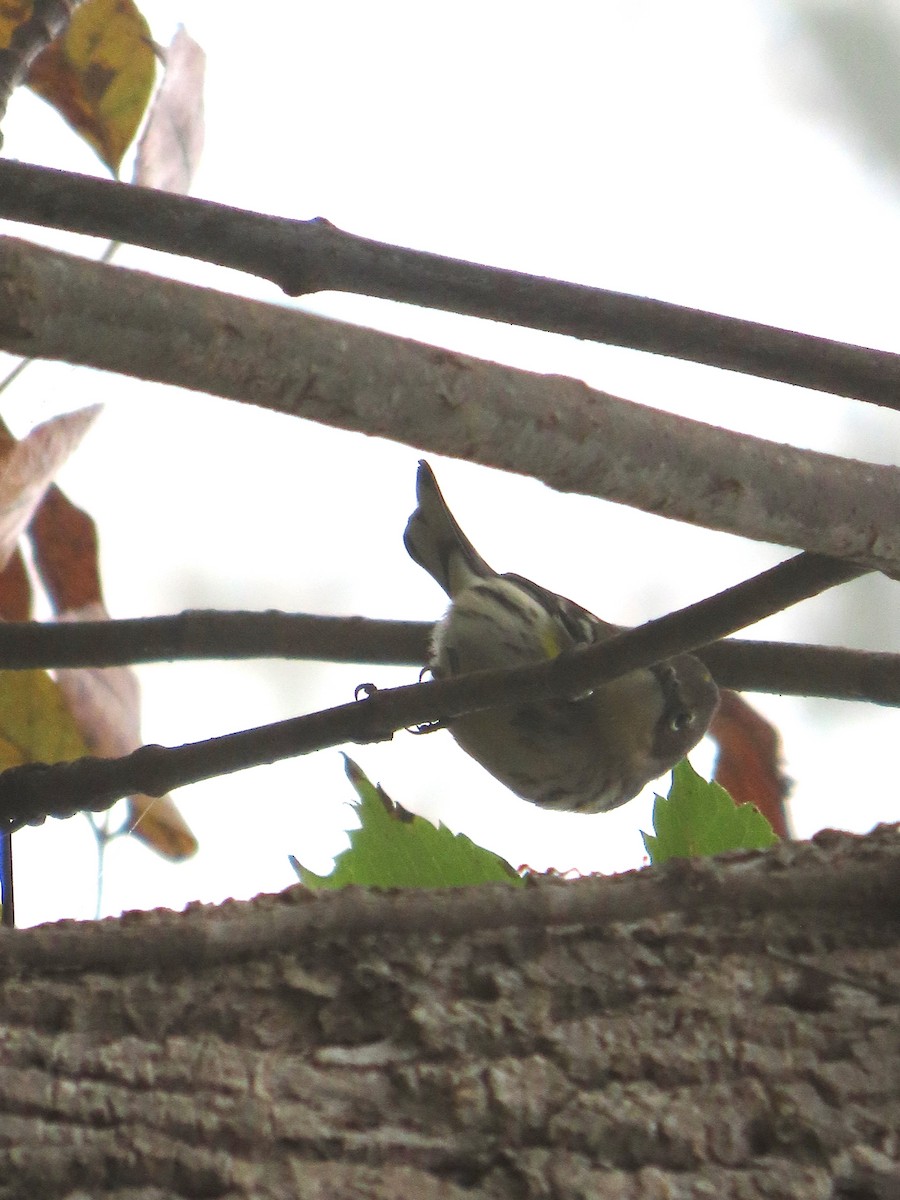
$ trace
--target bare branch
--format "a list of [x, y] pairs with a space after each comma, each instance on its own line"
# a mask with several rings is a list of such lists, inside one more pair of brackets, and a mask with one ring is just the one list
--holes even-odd
[[176, 660], [234, 660], [272, 657], [335, 662], [412, 665], [425, 665], [432, 625], [426, 622], [379, 620], [355, 616], [343, 617], [276, 612], [186, 611], [176, 615], [116, 620], [65, 622], [0, 622], [0, 669], [99, 667]]
[[325, 220], [299, 221], [267, 216], [199, 200], [15, 162], [0, 162], [0, 216], [130, 243], [224, 265], [270, 279], [292, 296], [326, 290], [356, 292], [632, 348], [813, 388], [897, 409], [900, 405], [900, 356], [682, 307], [675, 304], [488, 267], [371, 241], [342, 231]]
[[890, 574], [900, 569], [900, 472], [897, 468], [856, 462], [740, 435], [593, 391], [577, 381], [516, 370], [365, 329], [69, 256], [11, 239], [0, 239], [0, 348], [32, 356], [54, 358], [221, 395], [341, 428], [385, 436], [411, 445], [533, 475], [554, 488], [607, 498], [666, 516], [750, 537], [854, 560]]
[[477, 672], [462, 677], [367, 693], [364, 700], [286, 721], [178, 747], [145, 746], [119, 759], [86, 758], [53, 764], [27, 764], [0, 773], [0, 824], [15, 828], [53, 816], [67, 816], [79, 811], [103, 811], [119, 799], [137, 792], [157, 797], [174, 788], [222, 774], [349, 742], [364, 743], [390, 739], [394, 731], [516, 701], [522, 703], [575, 694], [733, 631], [862, 573], [858, 566], [803, 553], [728, 590], [607, 641], [533, 667]]
[[[272, 657], [360, 664], [419, 666], [426, 664], [432, 623], [275, 612], [188, 611], [168, 616], [85, 622], [0, 622], [0, 669], [12, 670], [117, 666], [149, 662], [193, 660], [236, 660]], [[805, 644], [728, 639], [696, 650], [721, 686], [737, 690], [813, 696], [900, 706], [900, 655]]]
[[733, 690], [860, 701], [892, 706], [900, 706], [900, 655], [796, 643], [727, 639], [697, 649], [695, 653], [705, 662], [719, 685]]

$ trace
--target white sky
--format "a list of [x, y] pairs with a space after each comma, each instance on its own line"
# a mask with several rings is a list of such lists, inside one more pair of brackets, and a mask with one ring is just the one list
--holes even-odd
[[[804, 33], [809, 4], [656, 0], [528, 5], [520, 3], [253, 5], [254, 24], [230, 19], [227, 6], [146, 0], [142, 8], [161, 42], [181, 19], [208, 53], [207, 144], [194, 195], [299, 219], [320, 215], [355, 233], [445, 254], [659, 298], [873, 346], [896, 349], [900, 255], [900, 176], [854, 141], [846, 104]], [[99, 522], [108, 606], [115, 617], [237, 606], [433, 620], [443, 609], [439, 589], [406, 557], [400, 537], [413, 503], [416, 451], [220, 400], [39, 362], [3, 397], [4, 411], [20, 431], [57, 410], [102, 400], [107, 409], [60, 479]], [[574, 375], [605, 391], [769, 438], [888, 463], [897, 462], [897, 415], [810, 392], [621, 350], [357, 297], [326, 295], [290, 301], [262, 281], [125, 247], [116, 261], [373, 326], [530, 369]], [[636, 623], [752, 575], [785, 553], [594, 501], [557, 495], [535, 482], [429, 456], [459, 521], [492, 565], [531, 576], [617, 622]], [[175, 797], [202, 843], [196, 859], [175, 867], [134, 842], [117, 842], [106, 855], [103, 911], [246, 896], [293, 883], [289, 852], [321, 871], [345, 842], [350, 794], [338, 751], [185, 788]], [[649, 829], [650, 793], [610, 815], [585, 818], [540, 812], [510, 796], [442, 734], [347, 749], [398, 800], [537, 868], [624, 869], [642, 862], [641, 828]], [[782, 730], [799, 835], [830, 825], [859, 831], [900, 816], [893, 762], [896, 710], [776, 697], [750, 697]], [[344, 702], [363, 679], [385, 686], [414, 679], [415, 671], [300, 663], [201, 663], [142, 667], [145, 740], [177, 744]], [[94, 913], [93, 837], [82, 817], [15, 836], [17, 906], [20, 923]], [[870, 578], [760, 625], [758, 635], [900, 650], [892, 584]], [[20, 93], [4, 122], [8, 156], [101, 174], [98, 162], [41, 102]], [[86, 241], [30, 230], [26, 236], [80, 249]], [[897, 5], [866, 3], [899, 18]]]

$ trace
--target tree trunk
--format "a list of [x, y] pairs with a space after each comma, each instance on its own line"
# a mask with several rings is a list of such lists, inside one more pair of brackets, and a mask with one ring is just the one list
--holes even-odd
[[900, 953], [900, 830], [883, 828], [867, 838], [831, 833], [761, 855], [676, 864], [622, 877], [453, 892], [376, 894], [355, 889], [312, 896], [300, 888], [245, 904], [134, 914], [112, 921], [0, 932], [0, 1196], [1, 1200], [217, 1198], [267, 1200], [542, 1198], [608, 1200], [697, 1198], [895, 1200], [900, 1193]]

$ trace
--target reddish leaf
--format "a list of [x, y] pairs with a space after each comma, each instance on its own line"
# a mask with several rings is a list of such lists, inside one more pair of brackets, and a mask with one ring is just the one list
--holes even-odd
[[97, 532], [93, 519], [70, 501], [56, 485], [51, 485], [35, 513], [27, 532], [32, 544], [35, 566], [56, 613], [60, 614], [96, 603], [103, 604], [99, 569]]
[[30, 619], [32, 612], [32, 589], [21, 551], [18, 547], [4, 570], [0, 572], [0, 619], [7, 621], [24, 621]]
[[180, 27], [165, 53], [165, 75], [153, 103], [145, 129], [138, 147], [133, 178], [136, 184], [176, 193], [188, 193], [201, 155], [204, 137], [203, 94], [206, 58], [203, 49]]
[[791, 783], [781, 770], [781, 739], [775, 728], [734, 691], [722, 690], [720, 704], [709, 731], [720, 747], [713, 779], [727, 790], [736, 804], [751, 803], [765, 816], [780, 838], [790, 838], [785, 802]]
[[155, 52], [147, 23], [132, 0], [86, 0], [74, 13], [67, 29], [37, 57], [28, 75], [28, 85], [51, 104], [95, 151], [115, 175], [123, 156], [137, 132], [153, 88], [155, 72]]
[[[92, 409], [60, 417], [34, 430], [27, 438], [17, 442], [0, 421], [0, 547], [13, 546], [7, 569], [0, 574], [0, 618], [26, 619], [30, 611], [30, 586], [14, 536], [28, 520], [37, 504], [29, 529], [35, 565], [60, 620], [100, 620], [109, 618], [102, 601], [96, 527], [88, 514], [74, 505], [50, 479], [99, 410]], [[55, 757], [75, 757], [87, 751], [105, 758], [125, 755], [140, 746], [139, 683], [131, 667], [59, 670], [55, 682], [43, 672], [9, 672], [12, 682], [3, 686], [11, 716], [27, 723], [47, 743], [55, 728], [75, 731]], [[197, 850], [196, 840], [169, 797], [138, 796], [130, 798], [130, 830], [160, 853], [174, 859], [186, 858]], [[34, 677], [41, 708], [31, 705], [41, 718], [26, 716], [32, 710], [18, 695], [16, 680]], [[19, 733], [12, 737], [0, 728], [0, 751], [8, 742], [10, 754], [20, 754], [14, 761], [35, 761]], [[63, 711], [58, 714], [44, 692], [51, 689]]]
[[19, 537], [30, 521], [33, 513], [60, 467], [77, 445], [99, 411], [98, 405], [54, 418], [35, 428], [24, 439], [16, 440], [6, 431], [0, 430], [0, 568], [4, 567], [15, 551]]

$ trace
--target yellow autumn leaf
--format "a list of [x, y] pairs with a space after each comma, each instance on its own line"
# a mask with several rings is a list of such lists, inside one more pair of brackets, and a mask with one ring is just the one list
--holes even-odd
[[27, 85], [49, 102], [95, 150], [113, 174], [117, 174], [123, 155], [136, 135], [153, 90], [156, 60], [152, 38], [146, 21], [132, 0], [86, 0], [74, 13], [66, 30], [37, 57], [28, 75]]
[[0, 675], [0, 769], [32, 762], [55, 762], [77, 758], [87, 754], [88, 750], [62, 693], [55, 681], [44, 671], [19, 671], [1, 670]]

